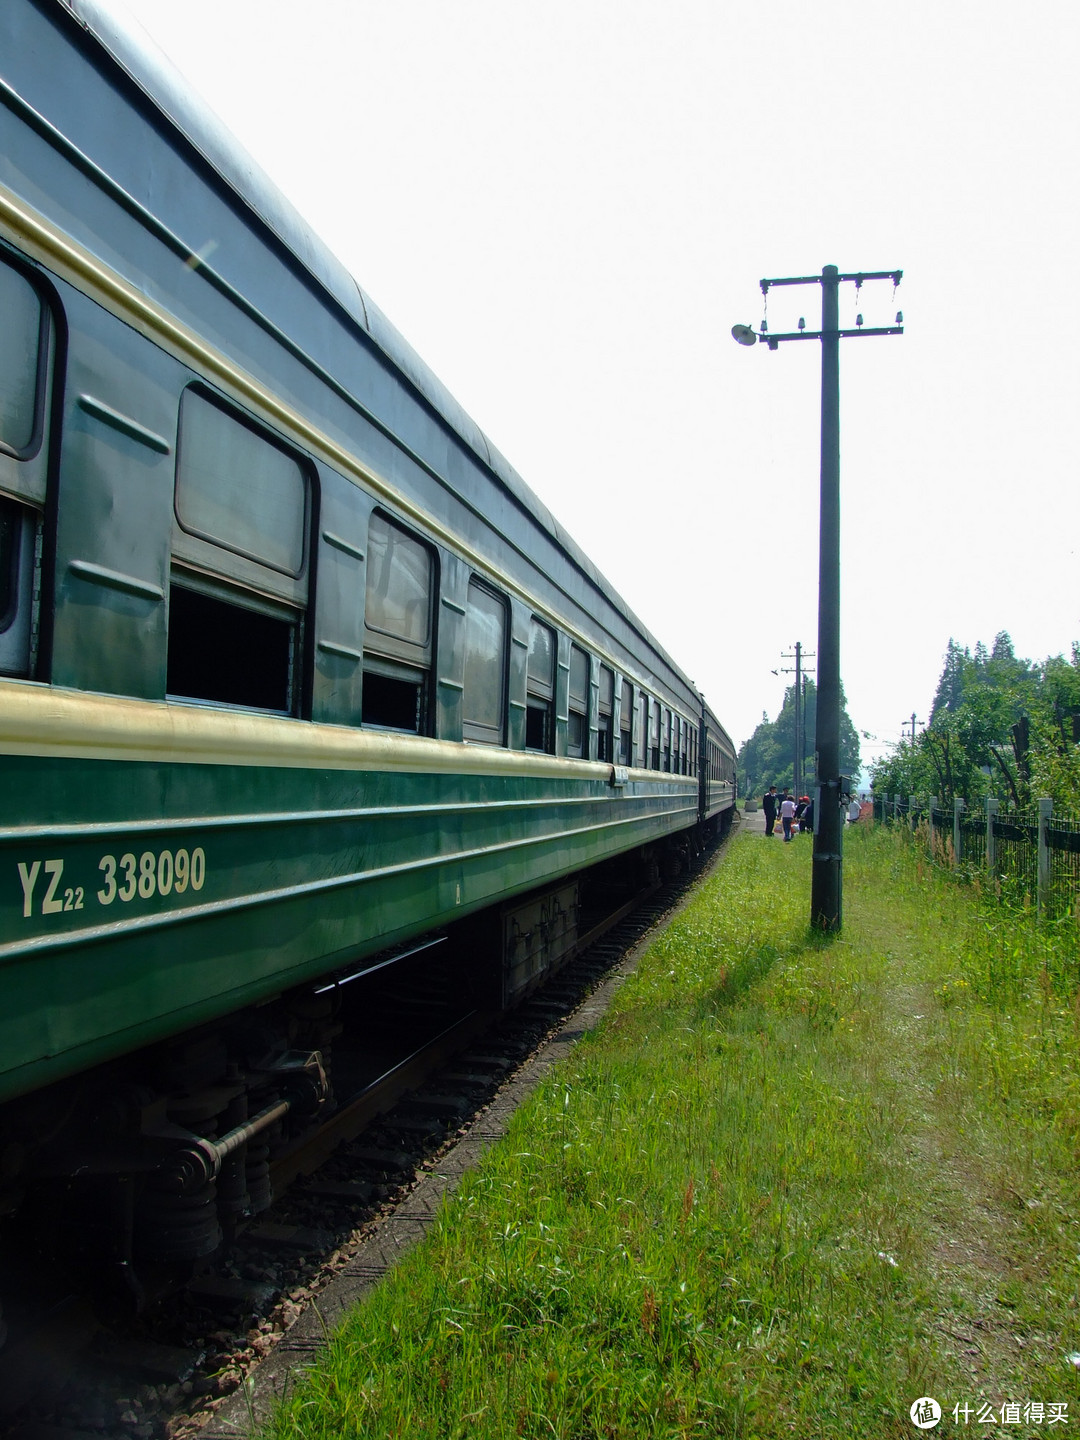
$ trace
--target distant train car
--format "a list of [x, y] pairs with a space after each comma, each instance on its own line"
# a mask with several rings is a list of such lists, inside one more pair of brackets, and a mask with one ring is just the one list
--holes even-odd
[[[690, 682], [341, 267], [158, 57], [148, 53], [94, 0], [8, 0], [0, 9], [0, 1006], [0, 1214], [72, 1172], [135, 1180], [124, 1243], [131, 1255], [169, 1260], [207, 1253], [217, 1244], [212, 1158], [183, 1225], [161, 1179], [163, 1158], [189, 1134], [218, 1135], [273, 1093], [324, 1094], [333, 1026], [311, 997], [367, 958], [495, 908], [505, 917], [555, 902], [569, 916], [556, 941], [504, 945], [495, 965], [498, 1000], [509, 1003], [575, 944], [579, 878], [621, 855], [671, 862], [729, 819], [735, 802], [733, 745]], [[192, 1103], [193, 1094], [222, 1095], [220, 1115]]]

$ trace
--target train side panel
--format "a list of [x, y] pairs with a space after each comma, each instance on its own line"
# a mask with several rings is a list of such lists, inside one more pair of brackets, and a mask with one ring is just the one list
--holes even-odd
[[172, 92], [167, 113], [95, 41], [96, 7], [35, 0], [15, 0], [0, 13], [0, 290], [7, 314], [0, 464], [0, 551], [9, 620], [0, 638], [0, 1100], [15, 1096], [329, 973], [387, 946], [642, 847], [666, 845], [728, 814], [734, 802], [732, 747], [691, 684], [351, 283], [258, 185], [246, 196], [230, 181], [244, 166], [209, 129], [194, 144], [174, 123], [185, 102]]

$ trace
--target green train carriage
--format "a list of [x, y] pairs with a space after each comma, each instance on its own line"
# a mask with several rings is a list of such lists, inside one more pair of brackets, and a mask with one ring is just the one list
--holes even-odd
[[[0, 17], [0, 794], [0, 1208], [9, 1210], [91, 1153], [101, 1176], [153, 1173], [161, 1164], [167, 1117], [193, 1087], [250, 1072], [250, 1102], [290, 1081], [287, 1037], [313, 992], [374, 956], [496, 908], [576, 905], [578, 877], [622, 855], [671, 861], [729, 818], [735, 801], [733, 746], [692, 685], [372, 304], [162, 62], [142, 49], [92, 0], [11, 0]], [[508, 1003], [575, 944], [572, 920], [551, 952], [496, 955], [494, 985]], [[213, 1250], [219, 1234], [213, 1217], [178, 1253], [167, 1225], [135, 1227], [136, 1249], [165, 1260]], [[256, 1065], [231, 1039], [275, 1003], [282, 1018], [277, 1057]], [[97, 1132], [90, 1118], [149, 1077], [159, 1102]], [[192, 1034], [195, 1061], [173, 1073], [155, 1060]]]

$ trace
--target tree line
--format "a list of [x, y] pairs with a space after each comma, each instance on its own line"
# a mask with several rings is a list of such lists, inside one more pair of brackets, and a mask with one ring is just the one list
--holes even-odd
[[[739, 795], [756, 797], [774, 784], [781, 790], [794, 788], [795, 734], [795, 685], [786, 688], [782, 709], [773, 722], [764, 711], [760, 723], [739, 750], [737, 758]], [[803, 786], [807, 794], [813, 782], [816, 741], [816, 685], [808, 677], [803, 679]], [[860, 769], [860, 746], [859, 737], [847, 713], [845, 697], [841, 691], [840, 743], [840, 763], [842, 773], [855, 777]]]
[[922, 732], [901, 742], [890, 755], [871, 766], [874, 791], [889, 794], [938, 795], [947, 806], [958, 795], [972, 805], [991, 795], [1018, 809], [1029, 809], [1040, 796], [1052, 797], [1056, 812], [1076, 812], [1080, 795], [1080, 645], [1074, 644], [1069, 661], [1059, 655], [1038, 663], [1017, 657], [1008, 631], [997, 634], [990, 652], [980, 641], [972, 651], [950, 639], [929, 720]]

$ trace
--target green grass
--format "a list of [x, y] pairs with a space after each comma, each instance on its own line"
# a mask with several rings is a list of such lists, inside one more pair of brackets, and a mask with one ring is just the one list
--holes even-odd
[[[781, 847], [751, 833], [736, 837], [723, 863], [650, 950], [604, 1022], [514, 1118], [510, 1132], [448, 1202], [428, 1243], [407, 1257], [334, 1338], [320, 1368], [289, 1396], [267, 1433], [275, 1437], [560, 1437], [718, 1436], [885, 1437], [916, 1434], [907, 1413], [914, 1398], [931, 1393], [947, 1412], [938, 1432], [957, 1432], [951, 1407], [1008, 1401], [1066, 1402], [1080, 1424], [1080, 1382], [1066, 1355], [1079, 1349], [1080, 1212], [1074, 1183], [1080, 1118], [1080, 1017], [1075, 1000], [1076, 928], [1047, 935], [1021, 914], [1005, 921], [989, 902], [921, 865], [900, 837], [862, 826], [847, 835], [844, 935], [830, 942], [807, 931], [809, 842]], [[979, 1435], [1042, 1434], [1046, 1426], [978, 1424]]]

